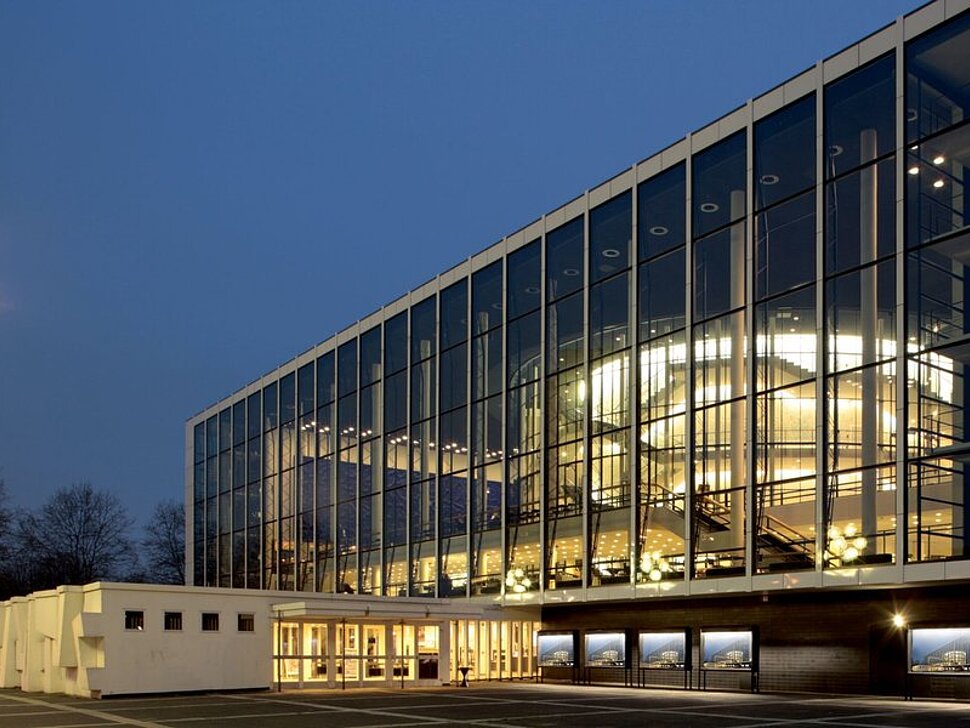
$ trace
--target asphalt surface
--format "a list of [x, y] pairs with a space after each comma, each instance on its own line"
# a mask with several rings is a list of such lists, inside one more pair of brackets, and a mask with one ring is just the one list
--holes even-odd
[[970, 703], [918, 701], [906, 702], [896, 698], [734, 693], [530, 684], [480, 683], [468, 688], [318, 690], [123, 698], [92, 700], [0, 690], [0, 728], [75, 728], [103, 726], [218, 728], [390, 728], [410, 726], [503, 726], [573, 728], [610, 728], [614, 726], [754, 728], [764, 726], [852, 726], [856, 728], [907, 728], [913, 726], [970, 727]]

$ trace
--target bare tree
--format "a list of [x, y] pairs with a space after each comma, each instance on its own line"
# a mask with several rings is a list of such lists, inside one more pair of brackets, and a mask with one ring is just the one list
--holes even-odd
[[35, 513], [20, 514], [17, 530], [17, 541], [22, 563], [30, 565], [30, 589], [49, 588], [62, 584], [83, 584], [102, 579], [119, 579], [131, 570], [135, 561], [135, 554], [129, 535], [132, 521], [120, 500], [111, 493], [96, 490], [88, 483], [79, 483], [59, 490]]
[[146, 582], [168, 584], [185, 584], [185, 526], [183, 506], [180, 502], [169, 500], [157, 504], [149, 523], [145, 528], [145, 536], [142, 542], [144, 559], [147, 563], [144, 578]]

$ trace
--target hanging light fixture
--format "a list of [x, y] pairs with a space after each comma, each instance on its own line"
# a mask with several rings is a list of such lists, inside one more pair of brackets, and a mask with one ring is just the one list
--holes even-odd
[[643, 552], [640, 561], [640, 569], [650, 581], [657, 582], [661, 580], [665, 574], [671, 573], [671, 568], [668, 560], [662, 556], [660, 551]]
[[522, 568], [511, 568], [507, 573], [505, 583], [509, 592], [520, 594], [532, 589], [533, 584], [532, 580], [527, 576]]
[[855, 561], [867, 547], [868, 543], [867, 539], [859, 534], [854, 524], [850, 523], [843, 529], [833, 525], [827, 531], [828, 542], [824, 555], [830, 566], [839, 567]]

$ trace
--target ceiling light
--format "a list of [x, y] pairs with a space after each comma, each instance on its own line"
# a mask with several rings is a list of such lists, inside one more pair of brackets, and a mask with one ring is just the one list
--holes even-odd
[[607, 248], [602, 251], [602, 256], [608, 258], [616, 258], [620, 256], [620, 251], [616, 249], [612, 248]]
[[705, 213], [711, 214], [716, 212], [720, 209], [718, 204], [710, 202], [700, 204], [700, 210]]
[[663, 236], [668, 234], [669, 230], [666, 226], [658, 225], [650, 228], [649, 230], [650, 234], [657, 236]]
[[535, 286], [529, 286], [524, 289], [525, 293], [533, 295], [538, 294], [540, 291], [539, 287]]
[[779, 176], [774, 174], [766, 174], [761, 176], [760, 181], [763, 185], [767, 185], [768, 186], [777, 184], [780, 180]]
[[908, 108], [906, 112], [906, 119], [911, 122], [916, 120], [918, 117], [918, 113], [916, 109], [912, 108]]
[[829, 147], [829, 157], [835, 157], [840, 155], [843, 153], [844, 149], [840, 144], [834, 144]]
[[942, 155], [938, 155], [932, 160], [934, 165], [942, 165], [945, 160], [945, 159]]
[[911, 175], [917, 175], [920, 171], [918, 166], [913, 166], [908, 169], [908, 173]]
[[574, 277], [579, 275], [579, 270], [575, 268], [567, 268], [563, 270], [563, 275], [570, 277]]
[[941, 178], [933, 182], [933, 187], [938, 189], [943, 187], [944, 186], [944, 182]]

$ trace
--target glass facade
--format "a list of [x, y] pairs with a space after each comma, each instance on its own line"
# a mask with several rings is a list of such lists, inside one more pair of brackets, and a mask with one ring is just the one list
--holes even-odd
[[[487, 597], [658, 584], [967, 557], [964, 370], [970, 359], [970, 329], [964, 314], [970, 242], [963, 183], [970, 169], [967, 87], [970, 74], [970, 16], [960, 16], [887, 53], [718, 136], [643, 173], [640, 168], [567, 206], [554, 225], [545, 220], [426, 288], [305, 359], [190, 421], [191, 554], [196, 585], [425, 597]], [[278, 649], [289, 669], [312, 673], [326, 636], [279, 634]], [[485, 639], [470, 623], [454, 636], [452, 650]], [[528, 655], [512, 632], [502, 633], [513, 654]], [[394, 635], [375, 636], [382, 661]], [[518, 667], [476, 667], [501, 673]]]

